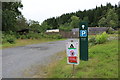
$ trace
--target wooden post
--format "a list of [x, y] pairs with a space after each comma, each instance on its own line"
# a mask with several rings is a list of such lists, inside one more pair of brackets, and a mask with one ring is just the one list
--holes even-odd
[[72, 75], [74, 78], [74, 67], [75, 65], [73, 63], [73, 70]]
[[[74, 79], [74, 66], [76, 65], [73, 64], [72, 76]], [[70, 41], [73, 42], [73, 40]]]

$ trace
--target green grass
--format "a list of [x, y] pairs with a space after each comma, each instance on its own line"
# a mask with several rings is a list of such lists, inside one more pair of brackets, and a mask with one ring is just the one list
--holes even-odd
[[107, 43], [93, 46], [89, 48], [89, 60], [87, 61], [80, 61], [80, 64], [75, 66], [75, 73], [73, 77], [72, 74], [72, 65], [68, 65], [67, 62], [65, 52], [60, 53], [65, 55], [64, 56], [65, 58], [63, 60], [55, 62], [54, 64], [50, 64], [53, 66], [49, 67], [49, 72], [47, 76], [47, 77], [54, 78], [74, 78], [72, 77], [77, 78], [118, 78], [118, 42], [117, 40], [113, 40], [108, 42]]
[[64, 40], [66, 39], [50, 39], [44, 38], [42, 39], [20, 39], [16, 40], [16, 43], [15, 44], [5, 43], [0, 45], [0, 49], [3, 48], [9, 48], [18, 46], [22, 46], [27, 45], [41, 43], [53, 41]]
[[[108, 34], [108, 37], [118, 37], [118, 34]], [[96, 37], [96, 35], [88, 35], [88, 38]]]

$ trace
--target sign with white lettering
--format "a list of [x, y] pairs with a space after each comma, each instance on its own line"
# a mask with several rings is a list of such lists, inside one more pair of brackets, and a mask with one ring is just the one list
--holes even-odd
[[87, 37], [87, 30], [80, 30], [80, 37]]
[[82, 22], [80, 23], [79, 32], [79, 36], [80, 38], [79, 40], [80, 44], [79, 42], [80, 46], [80, 60], [88, 61], [88, 24], [86, 22]]
[[67, 59], [67, 63], [70, 64], [77, 64], [75, 65], [79, 64], [79, 51], [78, 46], [79, 48], [79, 43], [77, 42], [68, 42], [66, 43], [66, 47]]

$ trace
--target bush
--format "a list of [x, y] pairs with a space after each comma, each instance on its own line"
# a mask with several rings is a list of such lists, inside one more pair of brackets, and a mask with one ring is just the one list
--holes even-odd
[[44, 38], [57, 39], [61, 39], [63, 37], [59, 34], [51, 34], [47, 35], [49, 34], [44, 34], [43, 38], [44, 36]]
[[95, 37], [93, 37], [89, 39], [89, 46], [92, 46], [96, 44], [96, 42]]
[[117, 30], [112, 32], [115, 34], [118, 34], [119, 31]]
[[20, 38], [23, 39], [27, 39], [26, 35], [21, 35]]
[[114, 34], [114, 32], [110, 27], [106, 32], [109, 34]]
[[107, 41], [108, 35], [107, 36], [106, 32], [103, 32], [101, 35], [97, 35], [96, 38], [96, 42], [97, 44], [101, 44]]
[[4, 43], [8, 42], [12, 44], [15, 43], [16, 38], [15, 37], [14, 35], [3, 35], [2, 38], [2, 42]]
[[50, 38], [57, 39], [61, 39], [63, 37], [59, 34], [55, 34], [50, 36], [52, 37]]
[[31, 32], [26, 35], [20, 35], [20, 38], [23, 39], [40, 39], [42, 37], [41, 33], [37, 33]]
[[95, 37], [93, 37], [89, 39], [90, 44], [91, 43], [95, 43], [96, 42]]

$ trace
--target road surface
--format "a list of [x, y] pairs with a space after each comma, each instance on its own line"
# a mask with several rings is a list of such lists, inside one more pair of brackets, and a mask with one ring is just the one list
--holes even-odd
[[69, 40], [65, 40], [63, 41], [57, 41], [44, 43], [38, 44], [29, 45], [25, 46], [19, 46], [14, 48], [10, 48], [4, 49], [2, 51], [2, 77], [5, 78], [22, 78], [22, 72], [29, 67], [37, 64], [42, 65], [47, 64], [51, 61], [50, 56], [52, 56], [61, 51], [64, 51], [65, 49], [65, 43]]

